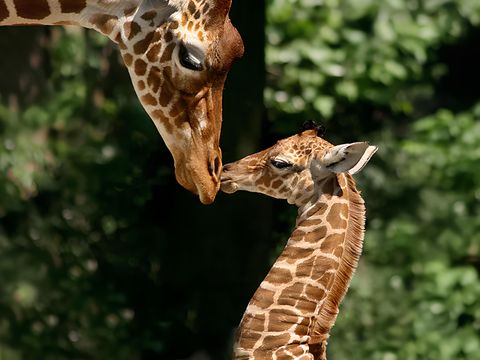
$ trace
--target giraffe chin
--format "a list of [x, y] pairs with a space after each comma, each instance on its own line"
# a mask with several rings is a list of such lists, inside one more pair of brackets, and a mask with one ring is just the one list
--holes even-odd
[[193, 169], [187, 172], [183, 171], [182, 169], [176, 168], [176, 178], [178, 183], [183, 187], [189, 191], [199, 196], [199, 198], [202, 204], [207, 205], [213, 203], [220, 186], [219, 182], [214, 179], [208, 175], [202, 174], [202, 171], [196, 171]]
[[228, 180], [224, 180], [222, 179], [221, 185], [220, 187], [221, 191], [225, 193], [230, 194], [234, 193], [239, 190], [238, 184], [232, 181]]

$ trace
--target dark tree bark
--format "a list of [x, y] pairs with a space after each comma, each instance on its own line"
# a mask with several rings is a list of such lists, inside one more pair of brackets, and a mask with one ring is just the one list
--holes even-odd
[[15, 28], [2, 27], [0, 30], [0, 48], [4, 49], [0, 61], [1, 76], [0, 87], [0, 102], [5, 105], [8, 105], [12, 110], [32, 103], [39, 98], [46, 88], [47, 81], [47, 62], [45, 48], [47, 33], [44, 27], [13, 27]]
[[[233, 333], [263, 273], [268, 270], [271, 241], [272, 201], [268, 198], [255, 194], [240, 193], [232, 195], [220, 194], [211, 206], [202, 206], [196, 198], [174, 183], [171, 189], [161, 191], [163, 199], [157, 203], [171, 204], [163, 221], [170, 255], [164, 264], [171, 276], [164, 289], [173, 293], [181, 294], [190, 299], [182, 299], [194, 318], [194, 329], [186, 347], [205, 351], [214, 359], [231, 359]], [[264, 45], [265, 2], [256, 0], [238, 0], [233, 2], [231, 13], [232, 21], [242, 36], [245, 46], [245, 56], [232, 67], [225, 87], [224, 98], [223, 127], [221, 141], [224, 164], [261, 149], [262, 132], [265, 114], [263, 99], [265, 80]], [[178, 347], [169, 354], [172, 358], [194, 358], [181, 353]]]

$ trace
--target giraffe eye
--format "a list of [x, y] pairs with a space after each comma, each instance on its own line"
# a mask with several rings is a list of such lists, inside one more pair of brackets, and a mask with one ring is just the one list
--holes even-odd
[[271, 163], [275, 168], [282, 169], [288, 168], [292, 166], [292, 164], [287, 162], [283, 160], [277, 160], [273, 159], [272, 158]]
[[185, 45], [181, 44], [180, 47], [179, 56], [180, 64], [184, 67], [190, 70], [196, 71], [200, 71], [203, 70], [203, 66], [199, 56], [197, 56], [192, 52], [189, 51]]

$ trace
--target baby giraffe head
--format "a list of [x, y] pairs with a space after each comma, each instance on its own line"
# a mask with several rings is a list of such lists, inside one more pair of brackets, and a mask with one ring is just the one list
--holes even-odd
[[359, 142], [334, 146], [317, 135], [317, 130], [308, 130], [301, 133], [279, 141], [270, 148], [248, 156], [233, 163], [227, 164], [223, 167], [221, 190], [227, 193], [231, 193], [241, 190], [263, 193], [272, 197], [282, 199], [287, 199], [290, 204], [302, 205], [312, 197], [315, 190], [315, 184], [338, 173], [345, 173], [354, 174], [362, 169], [376, 151], [377, 147], [369, 145], [365, 142]]

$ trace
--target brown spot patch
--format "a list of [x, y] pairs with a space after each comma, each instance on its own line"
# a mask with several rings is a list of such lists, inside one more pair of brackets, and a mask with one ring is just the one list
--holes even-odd
[[314, 215], [319, 215], [317, 216], [323, 215], [328, 208], [328, 206], [327, 204], [322, 202], [317, 204], [305, 213], [305, 215], [304, 215], [307, 219]]
[[300, 310], [303, 314], [313, 314], [316, 309], [316, 306], [317, 302], [311, 300], [304, 296], [302, 296], [298, 299], [296, 308]]
[[1, 21], [9, 17], [9, 13], [4, 1], [3, 1], [1, 2], [0, 3], [0, 21]]
[[306, 219], [308, 220], [304, 220], [301, 224], [302, 227], [310, 227], [319, 225], [321, 223], [321, 219]]
[[126, 22], [124, 25], [124, 30], [126, 37], [130, 40], [136, 36], [141, 30], [141, 28], [139, 24], [133, 21], [129, 22]]
[[306, 233], [304, 230], [300, 229], [295, 229], [291, 235], [290, 239], [291, 238], [297, 241], [300, 241]]
[[337, 246], [343, 244], [344, 240], [344, 236], [341, 234], [332, 234], [328, 236], [322, 241], [320, 247], [323, 253], [333, 253]]
[[173, 51], [175, 47], [175, 45], [174, 43], [170, 43], [165, 49], [160, 59], [160, 63], [167, 62], [171, 60]]
[[347, 225], [347, 221], [345, 219], [347, 218], [348, 212], [348, 208], [347, 204], [333, 204], [327, 216], [327, 222], [331, 225], [333, 229], [346, 229]]
[[157, 13], [155, 10], [151, 10], [151, 11], [146, 12], [140, 17], [143, 19], [148, 21], [154, 19], [156, 17]]
[[137, 9], [137, 7], [135, 6], [131, 6], [133, 7], [127, 8], [124, 10], [124, 15], [128, 17], [129, 16], [133, 15]]
[[181, 21], [182, 26], [185, 26], [187, 24], [188, 20], [188, 15], [185, 13], [183, 13]]
[[259, 186], [264, 186], [268, 188], [271, 186], [272, 178], [270, 176], [266, 175], [261, 177], [256, 181], [256, 185]]
[[291, 358], [291, 356], [289, 352], [284, 348], [283, 347], [275, 351], [275, 353], [274, 353], [276, 357], [274, 358], [279, 359], [284, 359], [286, 360]]
[[309, 258], [297, 265], [295, 276], [299, 278], [307, 278], [311, 277], [313, 271], [314, 263], [314, 258]]
[[245, 322], [246, 323], [248, 323], [248, 329], [257, 332], [262, 332], [264, 328], [265, 319], [265, 315], [261, 314], [254, 315], [256, 316], [249, 315]]
[[278, 179], [274, 181], [271, 186], [272, 186], [273, 189], [275, 189], [279, 188], [282, 184], [283, 182], [279, 179]]
[[163, 69], [162, 74], [163, 72], [163, 77], [167, 79], [171, 79], [172, 77], [172, 70], [170, 66], [165, 66]]
[[277, 302], [279, 306], [280, 305], [285, 305], [295, 307], [296, 303], [297, 303], [296, 299], [292, 298], [280, 297]]
[[164, 41], [167, 43], [171, 42], [173, 39], [173, 35], [171, 31], [166, 31], [164, 35]]
[[162, 124], [165, 129], [169, 134], [173, 134], [174, 130], [173, 126], [172, 125], [169, 121], [169, 118], [166, 117], [164, 113], [161, 109], [157, 109], [151, 113], [151, 115], [155, 120], [159, 120]]
[[299, 297], [303, 292], [305, 285], [299, 282], [294, 284], [283, 289], [279, 297], [279, 298], [286, 299], [290, 298], [294, 299], [298, 299]]
[[161, 47], [161, 44], [155, 44], [154, 46], [150, 47], [146, 54], [147, 59], [151, 62], [156, 62], [158, 58]]
[[133, 47], [135, 54], [144, 54], [148, 49], [151, 43], [154, 36], [154, 32], [149, 32], [145, 37], [145, 38], [135, 43]]
[[188, 11], [193, 15], [196, 11], [196, 6], [194, 2], [190, 0], [188, 6]]
[[[305, 350], [300, 347], [301, 346], [294, 345], [293, 346], [289, 346], [289, 351], [294, 357], [294, 359], [308, 359], [310, 358], [310, 354], [308, 355], [305, 354]], [[301, 356], [304, 355], [305, 355], [305, 357]]]
[[250, 314], [246, 314], [244, 318], [240, 327], [239, 340], [239, 347], [248, 349], [252, 348], [261, 336], [261, 332], [255, 332], [250, 330], [252, 325], [256, 328], [261, 328], [263, 332], [263, 325], [265, 321], [264, 315], [258, 315], [254, 317]]
[[97, 14], [93, 16], [92, 16], [90, 20], [91, 23], [101, 32], [106, 35], [109, 35], [112, 31], [118, 20], [117, 16], [102, 14]]
[[[150, 89], [153, 93], [157, 93], [159, 89], [161, 84], [160, 73], [158, 69], [159, 68], [152, 68], [152, 69], [147, 77], [147, 82]], [[162, 102], [161, 99], [160, 102]], [[166, 105], [161, 105], [164, 106]]]
[[319, 280], [323, 278], [324, 277], [326, 272], [329, 271], [334, 270], [338, 268], [338, 262], [333, 259], [324, 257], [325, 256], [319, 256], [315, 259], [315, 263], [311, 277], [311, 278], [315, 280]]
[[[276, 349], [288, 343], [290, 336], [288, 333], [285, 333], [280, 335], [274, 336], [276, 335], [270, 335], [265, 337], [262, 346], [269, 349]], [[271, 357], [266, 357], [262, 359], [271, 359]], [[287, 330], [291, 325], [292, 324], [288, 324], [289, 326], [284, 330]], [[270, 330], [270, 325], [269, 328]]]
[[292, 276], [290, 271], [286, 269], [282, 268], [280, 268], [274, 265], [268, 274], [266, 278], [267, 281], [273, 284], [278, 285], [288, 283], [292, 280]]
[[141, 99], [142, 103], [148, 106], [156, 106], [158, 103], [156, 99], [151, 94], [147, 94], [141, 97]]
[[318, 280], [320, 284], [324, 286], [325, 288], [329, 289], [331, 286], [331, 282], [332, 282], [334, 277], [333, 274], [334, 273], [326, 273]]
[[253, 299], [252, 299], [254, 304], [259, 307], [263, 309], [265, 309], [269, 307], [273, 304], [274, 300], [273, 298], [274, 298], [275, 293], [272, 291], [260, 288], [259, 288], [254, 295]]
[[125, 63], [127, 67], [131, 66], [131, 65], [133, 62], [133, 58], [131, 54], [125, 53], [124, 55], [123, 53], [123, 57], [124, 63]]
[[303, 259], [308, 257], [313, 253], [314, 249], [303, 248], [295, 246], [287, 246], [280, 256], [278, 261], [286, 261], [292, 263], [299, 259]]
[[327, 232], [327, 227], [325, 226], [319, 226], [319, 227], [305, 235], [304, 239], [306, 242], [313, 243], [320, 242], [320, 240], [324, 238], [326, 236]]
[[168, 85], [166, 84], [161, 88], [159, 100], [160, 104], [162, 107], [166, 107], [172, 99], [173, 95]]
[[86, 6], [86, 0], [59, 0], [61, 11], [63, 13], [80, 13]]
[[344, 248], [343, 250], [343, 246], [339, 246], [335, 249], [334, 254], [334, 255], [338, 257], [339, 258], [341, 258], [343, 254]]
[[36, 1], [28, 0], [13, 0], [14, 5], [16, 9], [17, 16], [22, 17], [28, 19], [34, 19], [38, 20], [47, 17], [51, 12], [47, 0], [34, 0]]
[[324, 298], [325, 294], [325, 291], [322, 289], [318, 287], [310, 285], [306, 285], [305, 293], [307, 296], [309, 298], [317, 302]]
[[147, 63], [141, 59], [137, 59], [135, 62], [134, 66], [135, 70], [135, 74], [139, 76], [143, 75], [146, 73]]
[[137, 85], [139, 89], [140, 90], [144, 90], [146, 85], [145, 86], [145, 82], [143, 80], [139, 80], [141, 81], [138, 81]]
[[126, 50], [127, 48], [127, 47], [123, 41], [123, 40], [121, 36], [120, 31], [116, 36], [114, 40], [119, 46], [120, 49], [122, 50]]
[[157, 109], [151, 113], [151, 115], [154, 119], [162, 121], [162, 122], [167, 120], [167, 117], [164, 115], [163, 110], [159, 109]]
[[175, 122], [178, 127], [181, 127], [185, 121], [187, 121], [188, 120], [184, 117], [177, 117], [184, 112], [185, 108], [179, 101], [176, 101], [173, 105], [169, 113], [169, 116], [173, 118], [178, 118], [174, 120], [176, 121]]

